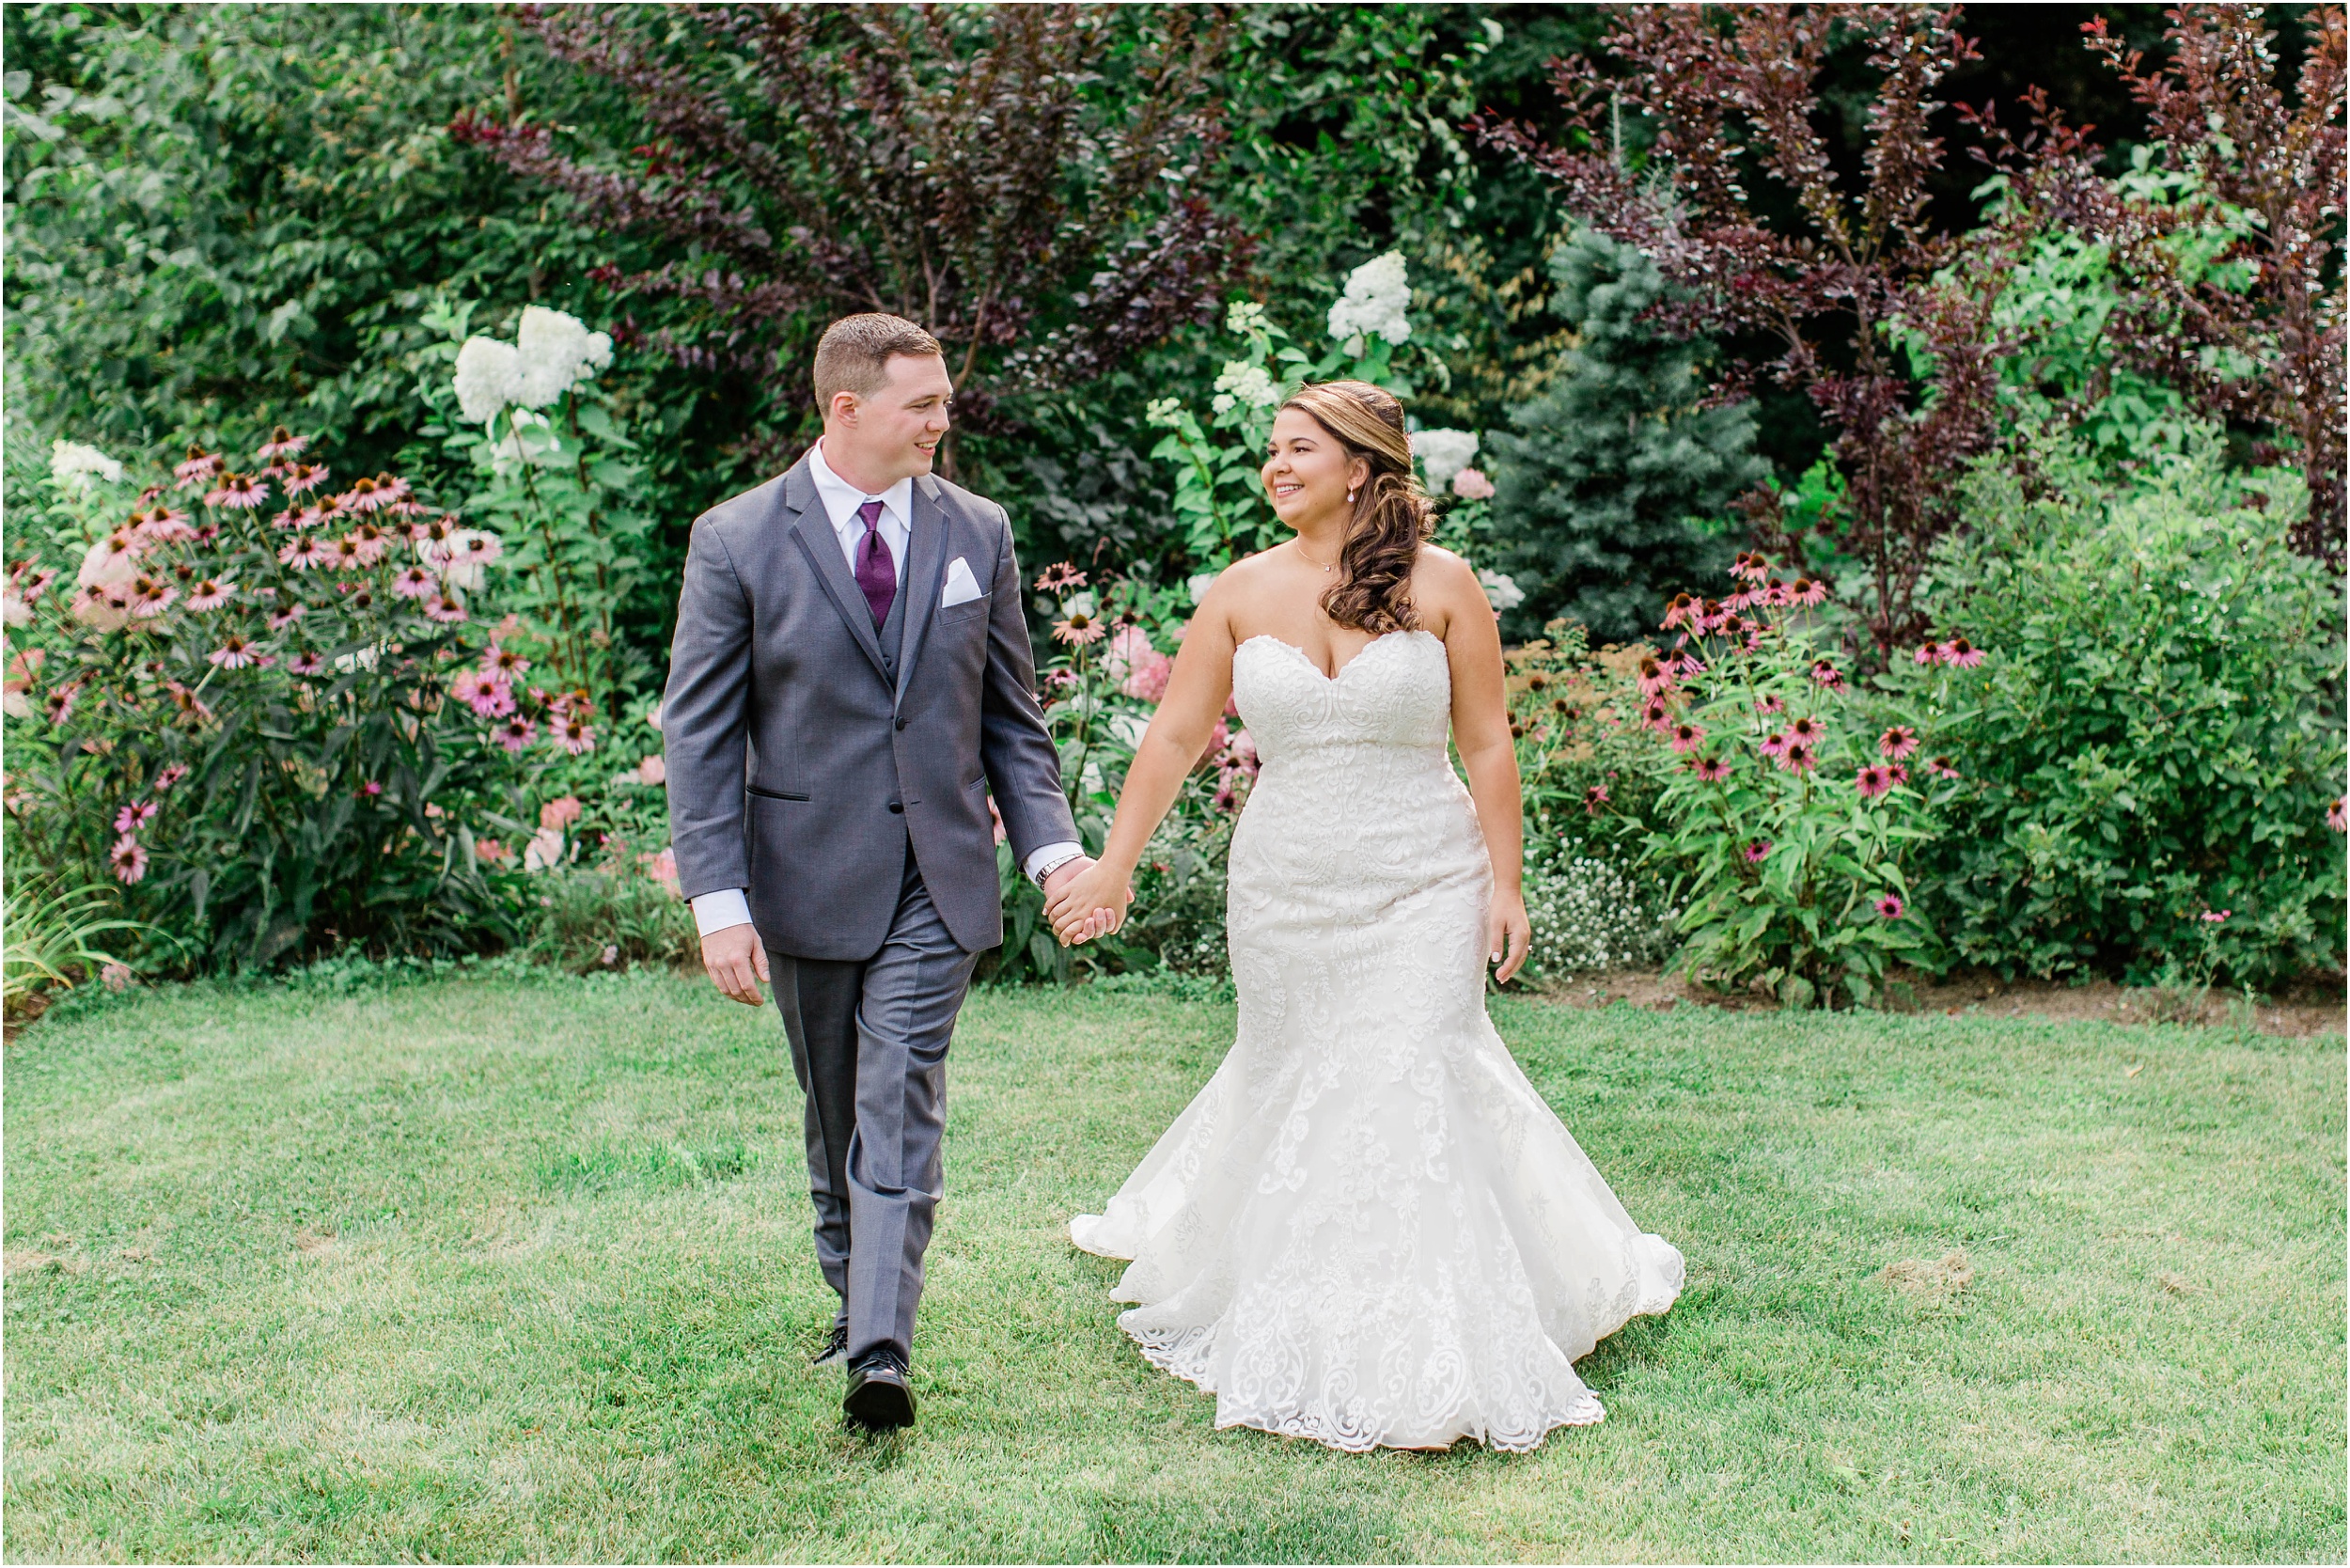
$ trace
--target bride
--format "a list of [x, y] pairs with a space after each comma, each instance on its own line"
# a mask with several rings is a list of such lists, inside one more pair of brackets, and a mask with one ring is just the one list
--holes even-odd
[[[1483, 1011], [1485, 963], [1506, 981], [1526, 959], [1519, 787], [1495, 614], [1468, 564], [1429, 542], [1431, 510], [1413, 473], [1401, 404], [1368, 383], [1306, 386], [1279, 409], [1261, 477], [1275, 510], [1296, 537], [1224, 571], [1189, 623], [1165, 699], [1135, 756], [1103, 857], [1064, 889], [1048, 913], [1065, 941], [1115, 931], [1131, 900], [1131, 873], [1231, 697], [1256, 743], [1262, 768], [1230, 841], [1228, 924], [1239, 1036], [1220, 1068], [1099, 1215], [1073, 1218], [1071, 1238], [1084, 1250], [1130, 1261], [1113, 1298], [1135, 1304], [1119, 1321], [1154, 1364], [1216, 1395], [1216, 1422], [1311, 1438], [1340, 1449], [1443, 1448], [1465, 1436], [1508, 1450], [1532, 1449], [1556, 1426], [1599, 1422], [1606, 1412], [1572, 1365], [1634, 1315], [1665, 1312], [1681, 1290], [1683, 1257], [1660, 1237], [1641, 1231], [1510, 1055]], [[1447, 756], [1448, 723], [1469, 780], [1465, 791]]]

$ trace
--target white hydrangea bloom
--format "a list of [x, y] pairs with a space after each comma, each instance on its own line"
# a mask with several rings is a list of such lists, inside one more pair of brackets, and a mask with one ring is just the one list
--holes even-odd
[[1246, 336], [1263, 329], [1266, 324], [1266, 313], [1263, 306], [1257, 302], [1244, 300], [1233, 303], [1228, 310], [1227, 324], [1228, 330], [1236, 335]]
[[1454, 476], [1476, 457], [1480, 444], [1477, 432], [1445, 429], [1416, 431], [1410, 436], [1411, 450], [1421, 463], [1431, 490], [1441, 490], [1449, 485]]
[[452, 384], [463, 416], [468, 422], [487, 424], [504, 408], [519, 400], [523, 376], [520, 353], [514, 346], [499, 340], [477, 336], [467, 339], [459, 352]]
[[61, 487], [85, 494], [91, 487], [93, 475], [110, 484], [118, 482], [122, 473], [121, 463], [92, 446], [59, 439], [53, 441], [51, 470], [53, 478]]
[[1498, 613], [1512, 608], [1524, 601], [1525, 593], [1510, 575], [1496, 571], [1481, 569], [1476, 573], [1494, 609]]
[[543, 408], [611, 360], [611, 342], [608, 335], [588, 332], [581, 321], [564, 312], [528, 306], [522, 314], [517, 341], [521, 370], [521, 386], [517, 400], [529, 407]]
[[1349, 353], [1360, 353], [1362, 341], [1367, 336], [1377, 336], [1399, 347], [1409, 338], [1411, 328], [1408, 315], [1410, 293], [1404, 260], [1400, 251], [1391, 251], [1359, 266], [1350, 274], [1341, 297], [1331, 306], [1326, 321], [1330, 337], [1346, 345]]
[[1269, 407], [1278, 401], [1278, 390], [1268, 372], [1261, 366], [1244, 361], [1232, 361], [1226, 364], [1214, 383], [1215, 397], [1212, 405], [1216, 413], [1223, 413], [1238, 403], [1253, 408]]
[[1191, 603], [1196, 605], [1200, 603], [1221, 572], [1212, 571], [1194, 574], [1187, 579], [1186, 588]]

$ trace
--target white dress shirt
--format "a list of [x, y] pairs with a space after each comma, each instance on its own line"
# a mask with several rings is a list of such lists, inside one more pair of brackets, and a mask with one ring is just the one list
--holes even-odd
[[[892, 558], [894, 575], [902, 590], [911, 536], [912, 478], [901, 478], [877, 495], [862, 492], [840, 477], [825, 462], [821, 440], [807, 454], [810, 476], [853, 573], [867, 528], [858, 511], [866, 501], [879, 499], [883, 509], [876, 529]], [[705, 937], [718, 931], [752, 922], [744, 888], [723, 888], [700, 895], [690, 901], [698, 934]], [[1023, 872], [1040, 886], [1048, 871], [1083, 854], [1082, 845], [1072, 840], [1046, 845], [1028, 855]]]

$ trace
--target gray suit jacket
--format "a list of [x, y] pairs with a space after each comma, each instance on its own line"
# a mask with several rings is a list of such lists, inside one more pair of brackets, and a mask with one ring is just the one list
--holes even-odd
[[[893, 686], [870, 617], [804, 459], [784, 475], [706, 511], [693, 525], [662, 716], [672, 839], [682, 896], [744, 886], [760, 938], [774, 950], [799, 958], [863, 960], [879, 951], [896, 910], [908, 842], [934, 905], [960, 946], [976, 952], [1001, 942], [1001, 908], [989, 792], [995, 797], [1015, 857], [1078, 836], [1060, 787], [1058, 760], [1034, 693], [1034, 668], [1009, 522], [1002, 508], [942, 479], [916, 478], [903, 579], [906, 617]], [[949, 561], [962, 557], [983, 592], [979, 599], [940, 608]]]

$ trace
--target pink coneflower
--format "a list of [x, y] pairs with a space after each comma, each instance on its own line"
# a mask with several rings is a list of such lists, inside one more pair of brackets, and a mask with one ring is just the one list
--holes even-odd
[[1698, 617], [1700, 610], [1699, 603], [1689, 594], [1684, 592], [1675, 595], [1668, 604], [1661, 629], [1669, 630], [1685, 622], [1693, 622]]
[[182, 489], [210, 478], [221, 466], [220, 459], [205, 452], [199, 446], [192, 444], [187, 450], [186, 459], [174, 469], [174, 478]]
[[555, 742], [568, 754], [577, 756], [591, 751], [594, 746], [594, 731], [585, 721], [572, 716], [561, 722], [555, 731]]
[[1676, 753], [1686, 753], [1694, 750], [1702, 744], [1706, 732], [1702, 727], [1693, 723], [1684, 721], [1676, 725], [1671, 732], [1668, 744], [1671, 750]]
[[[42, 569], [24, 577], [19, 588], [19, 596], [27, 606], [36, 604], [46, 588], [55, 578], [57, 574], [54, 569]], [[30, 562], [20, 563], [19, 572], [23, 571]]]
[[321, 540], [307, 535], [298, 535], [277, 552], [277, 560], [293, 571], [303, 571], [334, 558], [332, 553]]
[[297, 676], [307, 677], [321, 673], [325, 666], [325, 660], [317, 651], [306, 649], [288, 662], [288, 671]]
[[1595, 784], [1586, 790], [1585, 807], [1588, 814], [1597, 815], [1609, 801], [1609, 793], [1605, 784]]
[[176, 680], [170, 680], [165, 682], [166, 690], [179, 715], [194, 725], [200, 725], [212, 719], [212, 712], [196, 695], [195, 691]]
[[231, 633], [220, 647], [208, 655], [209, 662], [217, 666], [229, 669], [243, 668], [257, 663], [261, 656], [258, 646], [239, 634]]
[[1904, 787], [1909, 783], [1910, 777], [1909, 771], [1904, 763], [1896, 761], [1886, 764], [1886, 770], [1895, 787]]
[[1807, 577], [1798, 577], [1788, 589], [1788, 600], [1794, 604], [1808, 606], [1815, 606], [1825, 602], [1827, 595], [1827, 587], [1824, 582]]
[[1726, 761], [1715, 757], [1707, 756], [1693, 759], [1687, 765], [1702, 782], [1716, 782], [1730, 776], [1731, 768]]
[[174, 763], [163, 769], [157, 776], [152, 786], [153, 791], [158, 793], [167, 792], [186, 777], [189, 770], [185, 764]]
[[2329, 829], [2336, 832], [2350, 832], [2350, 816], [2345, 815], [2345, 797], [2335, 797], [2328, 808], [2326, 821]]
[[1948, 780], [1954, 780], [1961, 776], [1947, 756], [1937, 755], [1925, 763], [1927, 773], [1938, 778]]
[[322, 496], [303, 513], [308, 525], [329, 530], [340, 526], [356, 516], [344, 495], [330, 494]]
[[533, 720], [516, 714], [494, 731], [497, 744], [511, 753], [518, 754], [526, 748], [536, 737], [537, 727]]
[[510, 684], [501, 678], [486, 679], [477, 677], [472, 696], [465, 700], [477, 715], [486, 718], [500, 717], [516, 712], [516, 703]]
[[1875, 902], [1874, 906], [1878, 913], [1888, 920], [1897, 920], [1903, 917], [1905, 912], [1904, 901], [1896, 894], [1888, 892]]
[[461, 602], [445, 593], [437, 593], [426, 604], [423, 612], [428, 619], [442, 623], [459, 623], [467, 619], [467, 612]]
[[1781, 755], [1789, 744], [1789, 738], [1784, 731], [1774, 731], [1762, 742], [1760, 749], [1764, 757], [1776, 758]]
[[1810, 673], [1812, 680], [1823, 688], [1831, 691], [1841, 690], [1844, 685], [1844, 678], [1833, 663], [1825, 659], [1814, 661]]
[[306, 613], [306, 606], [299, 602], [295, 602], [271, 615], [267, 620], [267, 628], [274, 633], [280, 632], [292, 624]]
[[347, 510], [362, 513], [372, 511], [379, 503], [376, 483], [371, 478], [362, 477], [354, 481], [351, 489], [337, 497]]
[[1665, 667], [1678, 679], [1685, 679], [1703, 672], [1706, 666], [1693, 652], [1683, 648], [1666, 659]]
[[259, 508], [267, 498], [270, 487], [252, 476], [231, 473], [223, 477], [218, 486], [205, 495], [206, 504], [233, 510], [250, 510]]
[[1788, 587], [1780, 578], [1773, 576], [1759, 589], [1755, 591], [1752, 602], [1775, 607], [1783, 607], [1788, 602]]
[[137, 801], [124, 806], [118, 813], [114, 824], [117, 833], [126, 835], [134, 833], [157, 816], [159, 808], [152, 802]]
[[195, 584], [190, 590], [188, 607], [191, 611], [205, 612], [218, 608], [235, 596], [236, 586], [232, 578], [205, 578]]
[[145, 618], [159, 615], [177, 596], [178, 590], [160, 579], [141, 574], [130, 585], [130, 607], [134, 617]]
[[1071, 645], [1085, 645], [1095, 641], [1106, 635], [1106, 625], [1098, 619], [1080, 613], [1073, 613], [1064, 619], [1052, 623], [1052, 635], [1057, 640]]
[[1727, 613], [1719, 618], [1715, 629], [1719, 635], [1732, 638], [1743, 638], [1747, 631], [1749, 623], [1738, 613]]
[[1764, 697], [1757, 701], [1755, 708], [1757, 713], [1765, 716], [1775, 715], [1783, 712], [1785, 704], [1779, 697], [1774, 695]]
[[519, 676], [531, 667], [529, 663], [518, 651], [503, 646], [500, 642], [493, 641], [484, 652], [482, 666], [483, 675], [494, 674], [510, 680]]
[[1867, 765], [1857, 770], [1855, 782], [1857, 792], [1864, 799], [1875, 798], [1888, 793], [1893, 785], [1887, 768], [1877, 765]]
[[1661, 733], [1668, 730], [1672, 721], [1669, 710], [1662, 699], [1651, 699], [1644, 708], [1642, 713], [1642, 723], [1644, 727]]
[[295, 463], [287, 468], [282, 478], [283, 488], [289, 498], [300, 496], [319, 487], [328, 478], [330, 470], [324, 465], [313, 463]]
[[109, 857], [114, 873], [124, 886], [135, 885], [143, 879], [149, 865], [149, 855], [133, 836], [124, 834], [113, 846]]
[[447, 558], [451, 541], [462, 526], [456, 516], [446, 516], [410, 523], [408, 528], [410, 538], [415, 543], [418, 558], [435, 567]]
[[371, 524], [362, 524], [347, 538], [354, 543], [358, 562], [364, 566], [372, 566], [381, 562], [388, 552], [390, 541], [382, 529]]
[[1790, 744], [1800, 744], [1815, 748], [1824, 736], [1823, 727], [1812, 716], [1798, 717], [1791, 723], [1787, 732]]
[[438, 580], [433, 572], [421, 566], [410, 566], [396, 575], [392, 584], [392, 590], [397, 597], [408, 599], [422, 600], [433, 595], [438, 589]]
[[1915, 729], [1907, 726], [1894, 726], [1886, 729], [1880, 737], [1880, 751], [1883, 756], [1893, 760], [1904, 760], [1918, 750], [1919, 741]]
[[362, 555], [360, 542], [355, 535], [347, 534], [325, 547], [332, 569], [339, 572], [363, 570], [367, 564]]
[[406, 479], [386, 472], [379, 472], [374, 478], [377, 510], [396, 508], [410, 497], [411, 486]]
[[378, 780], [368, 780], [361, 785], [358, 793], [366, 798], [371, 799], [382, 796], [385, 787]]
[[2215, 924], [2226, 921], [2232, 916], [2232, 910], [2204, 911], [2200, 917], [2202, 922]]
[[44, 700], [44, 709], [50, 723], [62, 724], [69, 718], [74, 707], [78, 694], [78, 682], [52, 691]]
[[1958, 637], [1947, 645], [1946, 658], [1950, 664], [1962, 667], [1974, 667], [1982, 664], [1984, 656], [1982, 651], [1976, 648], [1965, 637]]
[[192, 542], [200, 547], [209, 547], [218, 541], [222, 526], [216, 522], [208, 522], [196, 529], [192, 537]]
[[453, 540], [451, 559], [461, 565], [487, 566], [498, 560], [502, 555], [502, 541], [496, 535], [478, 530], [462, 530]]
[[1759, 553], [1740, 552], [1731, 569], [1731, 576], [1760, 583], [1769, 575], [1771, 564], [1766, 557]]
[[1778, 758], [1778, 765], [1787, 771], [1799, 775], [1807, 773], [1816, 766], [1817, 757], [1813, 747], [1804, 743], [1791, 739]]
[[1083, 588], [1087, 581], [1087, 574], [1074, 569], [1073, 562], [1063, 561], [1047, 570], [1036, 580], [1035, 587], [1041, 591], [1057, 594]]
[[1914, 655], [1916, 664], [1929, 666], [1948, 662], [1946, 646], [1939, 643], [1930, 643], [1919, 648]]
[[194, 538], [196, 531], [191, 525], [188, 515], [167, 507], [158, 507], [135, 522], [134, 531], [147, 540], [159, 543], [176, 542]]
[[1746, 859], [1752, 864], [1758, 864], [1766, 859], [1774, 845], [1769, 841], [1757, 839], [1748, 840], [1743, 851]]
[[1655, 698], [1674, 684], [1674, 675], [1672, 669], [1653, 657], [1645, 656], [1640, 659], [1637, 667], [1637, 681], [1643, 698]]
[[307, 438], [293, 435], [283, 425], [273, 429], [271, 439], [256, 451], [256, 461], [271, 463], [298, 454], [307, 447]]

